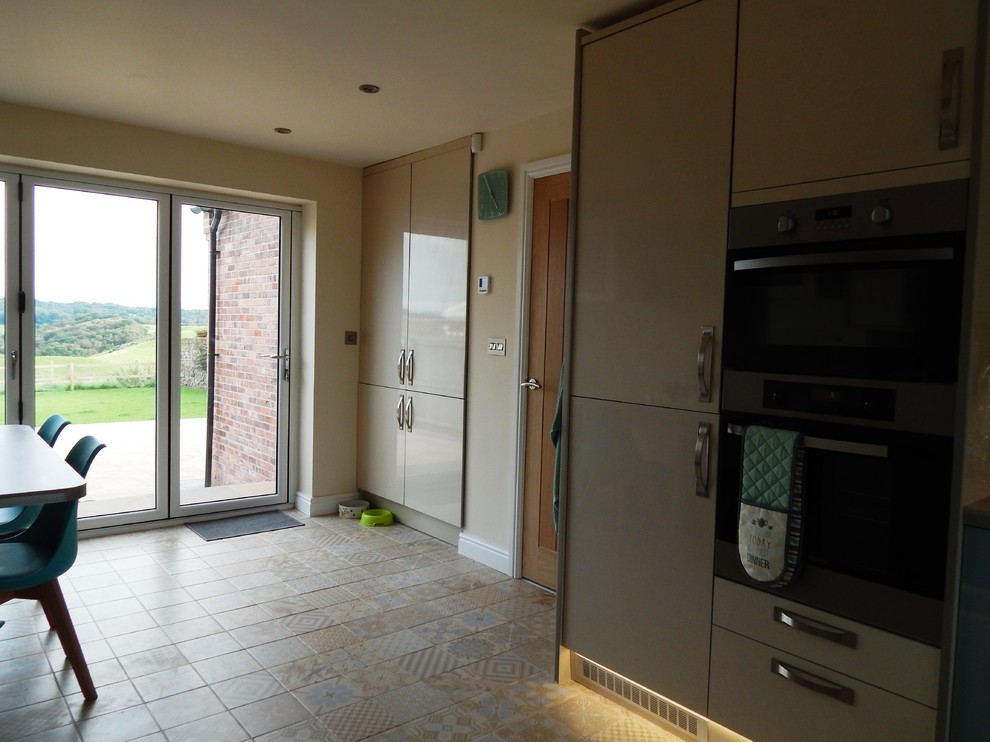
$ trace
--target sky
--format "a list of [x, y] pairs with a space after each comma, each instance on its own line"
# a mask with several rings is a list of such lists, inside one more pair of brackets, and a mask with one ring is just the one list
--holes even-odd
[[[38, 301], [117, 303], [128, 306], [150, 307], [156, 305], [156, 251], [158, 240], [158, 204], [157, 200], [39, 186], [35, 186], [35, 294]], [[206, 309], [208, 302], [208, 239], [203, 230], [203, 215], [190, 213], [191, 205], [182, 205], [181, 301], [183, 309]]]

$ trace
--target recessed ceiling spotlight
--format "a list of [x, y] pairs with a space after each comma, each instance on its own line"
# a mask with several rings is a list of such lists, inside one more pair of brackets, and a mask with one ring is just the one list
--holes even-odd
[[276, 127], [274, 130], [276, 133], [286, 135], [284, 134], [289, 134], [293, 131], [291, 129], [284, 127]]
[[380, 91], [380, 87], [376, 85], [372, 84], [363, 84], [359, 86], [359, 90], [364, 93], [371, 94], [375, 94]]

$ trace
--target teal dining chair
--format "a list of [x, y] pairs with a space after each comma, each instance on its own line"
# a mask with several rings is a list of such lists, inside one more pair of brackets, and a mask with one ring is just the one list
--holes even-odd
[[68, 419], [59, 414], [53, 414], [46, 419], [44, 423], [40, 426], [37, 432], [40, 437], [47, 442], [49, 446], [53, 446], [61, 433], [70, 423]]
[[[91, 700], [97, 699], [97, 693], [69, 614], [58, 579], [71, 567], [76, 558], [78, 545], [77, 530], [77, 501], [44, 504], [36, 519], [26, 530], [0, 542], [0, 605], [14, 599], [36, 600], [40, 602], [50, 627], [55, 630], [85, 698]], [[84, 436], [71, 449], [65, 460], [84, 478], [96, 456], [106, 446], [93, 436]]]
[[[17, 506], [0, 508], [0, 540], [25, 530], [35, 519], [42, 509], [40, 505], [32, 506]], [[61, 414], [51, 414], [38, 429], [37, 433], [48, 445], [53, 447], [60, 434], [71, 422]]]

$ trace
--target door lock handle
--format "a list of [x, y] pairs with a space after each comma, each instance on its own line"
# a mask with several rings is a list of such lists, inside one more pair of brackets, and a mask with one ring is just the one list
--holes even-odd
[[537, 390], [541, 388], [541, 386], [535, 378], [531, 378], [526, 381], [521, 383], [520, 387], [526, 388], [530, 390]]

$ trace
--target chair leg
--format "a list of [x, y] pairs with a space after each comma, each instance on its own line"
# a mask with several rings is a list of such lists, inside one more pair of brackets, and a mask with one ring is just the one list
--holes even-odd
[[63, 649], [71, 664], [78, 682], [85, 698], [91, 701], [97, 699], [97, 692], [71, 620], [57, 578], [35, 588], [36, 594], [53, 628], [56, 632], [62, 645]]

